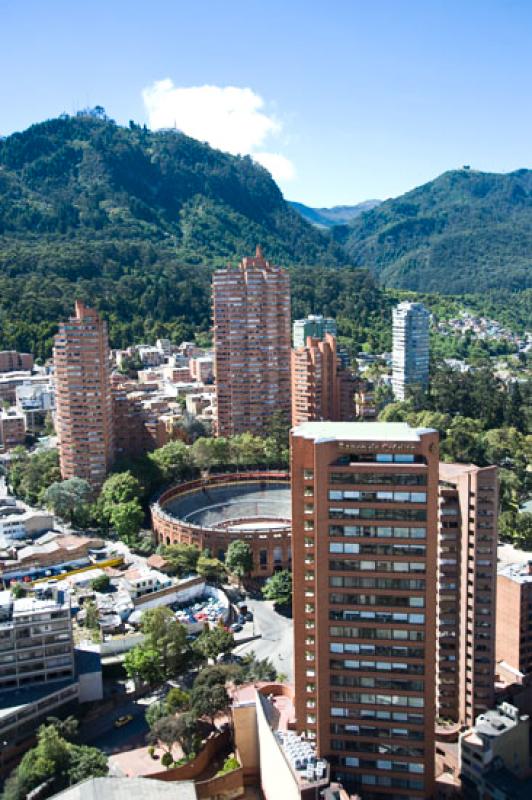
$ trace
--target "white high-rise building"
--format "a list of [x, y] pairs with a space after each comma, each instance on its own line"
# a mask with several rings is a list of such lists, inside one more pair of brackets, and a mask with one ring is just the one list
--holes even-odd
[[393, 362], [392, 385], [396, 400], [405, 400], [410, 390], [428, 389], [429, 369], [429, 312], [421, 303], [413, 302], [402, 302], [393, 311]]

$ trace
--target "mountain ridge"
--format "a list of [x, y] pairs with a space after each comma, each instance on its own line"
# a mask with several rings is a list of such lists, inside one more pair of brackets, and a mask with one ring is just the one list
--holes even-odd
[[288, 201], [291, 206], [304, 218], [316, 227], [327, 228], [349, 223], [353, 219], [379, 205], [382, 201], [374, 199], [370, 199], [353, 205], [338, 205], [328, 208], [315, 208], [296, 201]]
[[532, 170], [522, 169], [507, 173], [490, 173], [461, 169], [446, 172], [429, 182], [397, 198], [387, 200], [341, 229], [338, 236], [354, 264], [367, 266], [381, 282], [397, 288], [419, 291], [437, 291], [450, 294], [501, 288], [518, 290], [532, 286]]

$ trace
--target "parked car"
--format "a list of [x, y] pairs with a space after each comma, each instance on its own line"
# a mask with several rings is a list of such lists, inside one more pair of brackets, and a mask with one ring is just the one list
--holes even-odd
[[241, 632], [239, 631], [243, 630], [243, 627], [239, 622], [232, 624], [229, 629], [231, 633]]
[[133, 715], [129, 714], [128, 715], [124, 715], [117, 718], [114, 723], [114, 727], [116, 728], [120, 728], [130, 723], [133, 719]]

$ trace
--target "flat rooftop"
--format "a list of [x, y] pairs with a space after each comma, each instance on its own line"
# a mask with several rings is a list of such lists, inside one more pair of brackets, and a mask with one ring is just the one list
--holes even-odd
[[75, 684], [75, 680], [70, 679], [61, 681], [50, 681], [45, 685], [42, 684], [4, 691], [0, 693], [0, 721], [14, 713], [19, 711], [28, 706], [37, 703], [47, 697]]
[[435, 433], [435, 429], [427, 428], [412, 428], [407, 423], [399, 422], [340, 422], [320, 421], [318, 422], [306, 422], [292, 429], [292, 435], [313, 440], [317, 443], [340, 441], [376, 441], [419, 442], [423, 434]]
[[197, 795], [193, 781], [167, 782], [145, 778], [98, 777], [83, 781], [53, 796], [62, 800], [113, 800], [131, 800], [132, 796], [139, 800], [196, 800]]
[[[520, 584], [525, 584], [532, 583], [532, 573], [529, 569], [528, 562], [526, 563], [506, 563], [498, 567], [497, 571], [497, 575], [506, 577]], [[532, 561], [532, 557], [528, 560]]]

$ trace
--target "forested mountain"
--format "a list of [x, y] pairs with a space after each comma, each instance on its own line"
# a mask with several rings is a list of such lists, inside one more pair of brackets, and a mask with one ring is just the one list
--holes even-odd
[[349, 227], [337, 230], [352, 260], [357, 264], [369, 267], [382, 283], [398, 288], [458, 294], [504, 288], [516, 290], [532, 286], [532, 171], [524, 169], [508, 174], [483, 173], [467, 169], [448, 172], [402, 196], [382, 203], [376, 208], [356, 218]]
[[356, 218], [361, 214], [378, 206], [381, 201], [377, 200], [368, 200], [354, 205], [340, 205], [329, 208], [314, 208], [295, 201], [289, 201], [291, 206], [304, 218], [315, 226], [323, 228], [328, 228], [345, 224]]
[[152, 132], [131, 122], [129, 128], [117, 126], [99, 110], [50, 120], [0, 140], [0, 339], [4, 347], [18, 346], [41, 355], [48, 353], [57, 322], [70, 312], [76, 295], [97, 306], [109, 320], [113, 344], [119, 345], [160, 332], [183, 337], [210, 326], [209, 284], [211, 268], [253, 253], [258, 242], [271, 260], [285, 265], [338, 266], [346, 262], [343, 248], [302, 219], [285, 201], [269, 173], [247, 157], [232, 157], [175, 131]]

